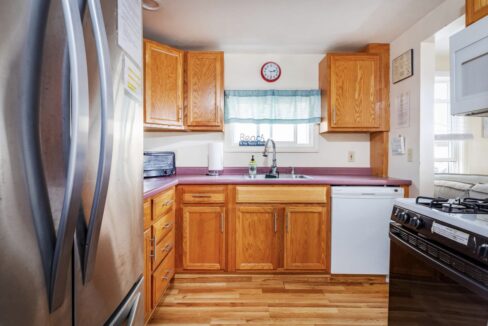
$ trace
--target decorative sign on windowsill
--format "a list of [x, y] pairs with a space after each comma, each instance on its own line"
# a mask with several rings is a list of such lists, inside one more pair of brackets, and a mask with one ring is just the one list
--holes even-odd
[[413, 76], [413, 49], [410, 49], [394, 59], [392, 63], [392, 81], [394, 84], [399, 82], [412, 76]]
[[253, 146], [254, 147], [264, 146], [265, 144], [265, 140], [263, 135], [252, 136], [246, 135], [243, 133], [240, 134], [239, 146], [242, 147], [249, 147]]

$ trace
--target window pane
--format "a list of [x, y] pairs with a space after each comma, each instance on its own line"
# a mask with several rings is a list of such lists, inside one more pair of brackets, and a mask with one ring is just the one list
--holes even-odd
[[446, 143], [436, 144], [434, 146], [434, 158], [437, 159], [447, 159], [450, 157], [449, 144], [448, 142], [444, 142]]
[[449, 163], [447, 162], [435, 162], [434, 167], [434, 173], [448, 173], [449, 171]]
[[437, 82], [435, 85], [435, 97], [436, 99], [447, 100], [449, 99], [449, 84], [445, 82]]
[[300, 144], [307, 145], [311, 143], [310, 138], [310, 128], [313, 128], [313, 125], [307, 124], [300, 124], [296, 126], [297, 138], [297, 144]]
[[263, 137], [264, 140], [268, 140], [267, 139], [272, 137], [271, 134], [271, 125], [267, 124], [261, 124], [258, 126], [259, 134], [259, 135]]
[[238, 143], [241, 139], [241, 138], [250, 137], [254, 136], [255, 138], [257, 135], [257, 127], [255, 124], [249, 123], [236, 123], [234, 128], [233, 141], [234, 143]]
[[277, 124], [272, 126], [272, 139], [278, 142], [294, 142], [295, 137], [294, 136], [294, 125]]
[[435, 103], [434, 112], [434, 120], [435, 124], [434, 129], [435, 134], [444, 134], [449, 132], [450, 130], [450, 118], [449, 105], [446, 103]]

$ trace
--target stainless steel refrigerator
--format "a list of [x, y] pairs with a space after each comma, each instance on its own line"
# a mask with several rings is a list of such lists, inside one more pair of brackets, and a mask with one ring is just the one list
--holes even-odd
[[[127, 89], [127, 63], [143, 71], [140, 56], [130, 56], [120, 45], [119, 7], [121, 0], [1, 0], [0, 19], [0, 325], [64, 325], [143, 324], [142, 275], [143, 271], [142, 180], [143, 139], [142, 106], [141, 97]], [[140, 0], [129, 0], [137, 3], [137, 9], [130, 13], [141, 21]], [[136, 30], [142, 31], [142, 26], [130, 26]]]

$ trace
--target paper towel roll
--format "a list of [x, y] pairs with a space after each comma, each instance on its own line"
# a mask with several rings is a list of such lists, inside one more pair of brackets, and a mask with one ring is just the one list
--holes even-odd
[[223, 143], [221, 142], [213, 142], [208, 144], [208, 171], [222, 171], [223, 169]]

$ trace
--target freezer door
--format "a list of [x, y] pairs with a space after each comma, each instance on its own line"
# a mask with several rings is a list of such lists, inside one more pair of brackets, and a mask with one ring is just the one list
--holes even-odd
[[[79, 149], [71, 139], [79, 133], [71, 128], [73, 121], [79, 121], [77, 112], [71, 112], [72, 102], [84, 96], [78, 79], [70, 90], [70, 71], [82, 75], [85, 60], [83, 50], [76, 56], [72, 56], [72, 62], [78, 61], [78, 65], [73, 67], [68, 59], [67, 27], [76, 17], [76, 5], [67, 21], [61, 1], [18, 0], [3, 2], [0, 12], [0, 251], [0, 325], [66, 325], [72, 322], [72, 243], [74, 228], [69, 220], [76, 222], [77, 210], [80, 203], [79, 187], [72, 181], [81, 174], [73, 173], [83, 160], [69, 162], [70, 148]], [[81, 32], [81, 21], [78, 14], [78, 27]], [[80, 154], [76, 149], [72, 153]]]
[[[79, 220], [76, 233], [75, 286], [75, 319], [77, 325], [101, 325], [107, 322], [124, 300], [143, 274], [143, 220], [142, 216], [143, 126], [143, 114], [141, 100], [131, 96], [124, 88], [123, 80], [125, 60], [129, 60], [118, 45], [117, 14], [118, 0], [95, 0], [95, 4], [100, 6], [105, 30], [108, 40], [110, 71], [114, 104], [112, 113], [107, 111], [105, 135], [101, 134], [104, 117], [102, 117], [104, 96], [100, 89], [105, 77], [100, 72], [100, 49], [96, 43], [96, 32], [93, 27], [92, 8], [87, 7], [84, 19], [84, 30], [87, 52], [90, 100], [90, 129], [87, 155], [87, 170], [83, 187], [82, 214]], [[101, 215], [99, 232], [95, 228], [97, 215], [93, 208], [98, 200]], [[105, 157], [110, 163], [108, 170], [101, 171], [100, 159]], [[108, 179], [108, 187], [105, 193], [102, 188], [98, 193], [96, 188], [102, 186], [100, 177]], [[142, 324], [142, 315], [137, 314], [135, 324]], [[101, 140], [105, 137], [106, 149], [101, 148]], [[133, 62], [142, 68], [141, 62]], [[105, 201], [99, 199], [106, 194]], [[143, 12], [134, 12], [135, 16]]]

